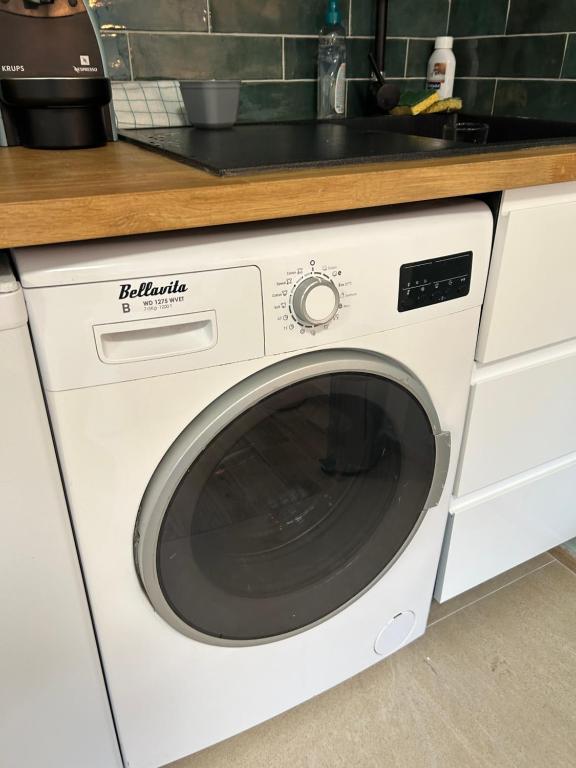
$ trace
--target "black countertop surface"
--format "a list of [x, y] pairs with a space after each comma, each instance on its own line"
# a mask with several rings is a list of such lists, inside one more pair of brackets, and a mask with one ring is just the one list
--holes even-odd
[[148, 149], [166, 154], [174, 159], [222, 176], [281, 169], [291, 169], [384, 161], [399, 161], [483, 153], [576, 142], [576, 123], [558, 123], [520, 118], [473, 117], [462, 116], [458, 119], [488, 122], [490, 129], [488, 143], [482, 146], [442, 140], [442, 126], [455, 116], [440, 115], [418, 116], [389, 116], [349, 119], [336, 122], [295, 122], [271, 124], [247, 124], [224, 130], [199, 130], [191, 127], [147, 128], [120, 131], [121, 138]]

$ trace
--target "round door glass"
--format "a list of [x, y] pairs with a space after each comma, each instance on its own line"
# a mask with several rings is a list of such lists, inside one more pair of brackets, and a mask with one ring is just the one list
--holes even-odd
[[392, 381], [372, 374], [350, 372], [324, 375], [293, 384], [263, 399], [229, 424], [207, 445], [185, 473], [165, 512], [156, 549], [156, 570], [164, 598], [179, 618], [196, 631], [212, 637], [234, 641], [257, 641], [297, 631], [328, 616], [357, 596], [382, 574], [417, 527], [433, 480], [436, 455], [434, 434], [424, 409], [408, 391]]

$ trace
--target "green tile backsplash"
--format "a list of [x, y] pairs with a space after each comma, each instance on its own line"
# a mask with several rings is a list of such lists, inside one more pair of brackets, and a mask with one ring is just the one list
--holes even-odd
[[282, 40], [278, 37], [269, 37], [226, 35], [174, 35], [170, 34], [156, 35], [144, 33], [131, 36], [130, 44], [134, 79], [171, 79], [176, 71], [178, 79], [232, 79], [253, 80], [280, 79], [282, 75]]
[[[433, 37], [446, 33], [448, 19], [450, 0], [389, 0], [389, 35], [393, 37]], [[375, 12], [376, 4], [375, 0], [352, 0], [352, 22], [351, 27], [353, 35], [360, 35], [373, 36], [375, 27]]]
[[564, 81], [560, 80], [552, 81], [509, 80], [499, 82], [496, 93], [494, 112], [500, 114], [534, 117], [546, 117], [550, 119], [576, 121], [576, 81]]
[[562, 73], [563, 78], [576, 79], [576, 34], [569, 35], [563, 66]]
[[506, 27], [506, 21], [508, 10], [509, 0], [452, 0], [449, 27], [449, 34], [455, 37], [470, 36], [504, 34]]
[[310, 119], [314, 117], [316, 112], [316, 87], [313, 81], [300, 82], [279, 82], [268, 84], [248, 83], [243, 85], [239, 119], [246, 122]]
[[[314, 118], [316, 110], [316, 75], [317, 35], [323, 21], [327, 0], [158, 0], [89, 0], [100, 22], [110, 75], [115, 79], [242, 79], [240, 120], [246, 121]], [[425, 75], [426, 63], [435, 36], [447, 33], [450, 0], [390, 0], [390, 20], [385, 74], [391, 78], [405, 78], [410, 60], [410, 77], [417, 78], [409, 87], [419, 87]], [[370, 75], [368, 55], [372, 48], [376, 0], [339, 0], [348, 36], [348, 64], [349, 114], [362, 114], [368, 107], [368, 87]], [[416, 46], [408, 59], [411, 42]]]
[[208, 32], [208, 19], [207, 0], [142, 0], [90, 0], [90, 4], [95, 11], [101, 27], [105, 29], [124, 29], [149, 31]]
[[455, 40], [454, 51], [457, 61], [458, 73], [459, 77], [504, 77], [557, 78], [560, 74], [565, 48], [565, 35], [542, 35], [526, 37], [495, 37], [471, 38]]
[[479, 114], [491, 114], [496, 85], [496, 79], [484, 79], [462, 78], [457, 77], [455, 84], [455, 92], [461, 97], [466, 108], [469, 112]]
[[[260, 0], [210, 0], [211, 22], [212, 30], [217, 32], [283, 35], [287, 34], [304, 35], [316, 35], [323, 22], [326, 5], [326, 0]], [[349, 0], [341, 0], [340, 5], [343, 17], [348, 28]]]
[[434, 41], [429, 39], [413, 39], [409, 41], [406, 70], [406, 77], [416, 77], [425, 78], [427, 70], [427, 62], [434, 48]]
[[[370, 67], [368, 57], [373, 48], [373, 38], [351, 38], [348, 42], [347, 57], [348, 77], [356, 79], [366, 79], [370, 77]], [[408, 41], [404, 39], [389, 39], [387, 46], [386, 53], [385, 70], [387, 77], [392, 78], [403, 77], [405, 73], [406, 59], [406, 52]]]
[[527, 33], [539, 33], [576, 31], [576, 0], [511, 0], [507, 28], [508, 34]]
[[456, 38], [454, 48], [457, 60], [457, 88], [470, 111], [565, 120], [576, 120], [576, 33], [576, 15], [576, 0], [463, 0], [452, 0], [449, 29]]
[[[296, 37], [284, 39], [285, 80], [298, 79], [314, 79], [316, 75], [316, 60], [318, 48], [317, 37], [303, 38]], [[372, 40], [368, 38], [349, 38], [347, 48], [347, 69], [348, 77], [354, 79], [368, 79], [370, 76], [368, 56], [372, 48]], [[405, 70], [407, 40], [391, 39], [387, 47], [386, 72], [389, 77], [403, 77]]]
[[131, 79], [131, 72], [129, 60], [128, 42], [126, 34], [116, 32], [103, 34], [102, 39], [104, 50], [104, 54], [106, 58], [110, 77], [115, 80], [127, 80]]
[[[89, 0], [100, 22], [110, 75], [115, 79], [242, 79], [240, 119], [244, 121], [302, 119], [315, 117], [317, 35], [328, 0], [114, 0]], [[391, 0], [386, 73], [402, 87], [414, 89], [424, 86], [427, 62], [436, 35], [452, 34], [456, 39], [457, 75], [455, 93], [463, 98], [466, 110], [576, 120], [576, 0]], [[348, 34], [348, 115], [363, 115], [370, 109], [368, 52], [372, 49], [376, 0], [341, 0], [344, 24]]]

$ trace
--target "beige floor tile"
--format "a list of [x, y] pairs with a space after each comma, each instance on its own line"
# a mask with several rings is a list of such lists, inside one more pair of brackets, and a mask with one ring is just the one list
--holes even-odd
[[562, 546], [552, 549], [551, 553], [558, 561], [575, 573], [576, 573], [576, 552], [572, 549], [568, 549]]
[[566, 768], [576, 765], [576, 577], [555, 561], [430, 627], [426, 635], [414, 644], [344, 684], [279, 717], [197, 755], [173, 764], [173, 768]]
[[490, 594], [508, 585], [547, 564], [553, 562], [554, 558], [548, 553], [544, 553], [515, 567], [441, 604], [433, 600], [429, 618], [430, 625]]

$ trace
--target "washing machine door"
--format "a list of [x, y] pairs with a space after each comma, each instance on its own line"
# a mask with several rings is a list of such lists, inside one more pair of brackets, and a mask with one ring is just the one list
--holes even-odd
[[185, 429], [160, 462], [143, 497], [135, 533], [135, 558], [140, 580], [155, 610], [171, 625], [188, 636], [211, 643], [237, 645], [267, 642], [299, 632], [330, 617], [367, 591], [400, 556], [428, 510], [438, 502], [446, 478], [450, 449], [449, 435], [441, 431], [437, 414], [423, 385], [401, 365], [384, 357], [353, 350], [332, 350], [299, 355], [264, 369], [222, 395]]

